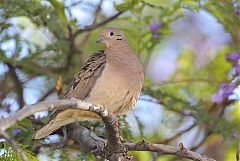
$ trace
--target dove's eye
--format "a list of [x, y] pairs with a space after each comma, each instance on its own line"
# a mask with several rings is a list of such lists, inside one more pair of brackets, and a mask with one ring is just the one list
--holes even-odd
[[109, 35], [112, 36], [115, 34], [112, 32], [110, 32]]

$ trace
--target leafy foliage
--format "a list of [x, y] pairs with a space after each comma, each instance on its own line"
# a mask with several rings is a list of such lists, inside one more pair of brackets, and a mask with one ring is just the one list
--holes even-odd
[[[5, 142], [3, 145], [4, 145], [3, 150], [4, 148], [3, 153], [4, 154], [0, 155], [0, 159], [6, 161], [21, 161], [21, 159], [17, 153], [12, 149], [11, 145], [9, 145], [9, 144]], [[26, 155], [30, 161], [38, 161], [38, 160], [33, 154], [30, 150], [28, 150], [26, 146], [18, 143], [18, 145], [21, 149]]]

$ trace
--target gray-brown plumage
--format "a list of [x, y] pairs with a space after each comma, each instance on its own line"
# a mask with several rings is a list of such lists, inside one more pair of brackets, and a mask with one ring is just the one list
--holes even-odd
[[[134, 55], [123, 33], [116, 29], [112, 28], [108, 28], [100, 32], [100, 37], [97, 42], [101, 42], [105, 43], [106, 47], [105, 51], [101, 51], [92, 55], [86, 63], [81, 69], [78, 75], [74, 80], [70, 89], [66, 93], [64, 98], [68, 99], [74, 98], [88, 101], [93, 103], [100, 104], [107, 108], [116, 114], [124, 114], [128, 111], [133, 108], [141, 90], [144, 77], [142, 65], [136, 55]], [[45, 126], [35, 133], [34, 138], [36, 139], [40, 139], [48, 135], [62, 126], [78, 121], [101, 119], [96, 114], [91, 112], [73, 109], [67, 109], [56, 111], [50, 120]]]

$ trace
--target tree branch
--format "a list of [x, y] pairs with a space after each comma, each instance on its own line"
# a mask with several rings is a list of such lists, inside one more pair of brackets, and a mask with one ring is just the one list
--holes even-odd
[[108, 111], [104, 108], [102, 106], [98, 106], [94, 105], [91, 103], [85, 102], [78, 100], [59, 100], [55, 101], [41, 102], [31, 105], [27, 105], [25, 106], [16, 113], [16, 114], [9, 117], [5, 119], [1, 120], [0, 125], [0, 130], [4, 131], [13, 125], [25, 118], [37, 112], [48, 111], [56, 109], [65, 109], [70, 108], [82, 110], [91, 111], [96, 113], [102, 117], [104, 117], [108, 116]]
[[177, 133], [173, 136], [172, 137], [161, 141], [162, 144], [165, 144], [177, 138], [183, 134], [189, 131], [194, 128], [197, 124], [195, 123], [193, 124], [189, 127]]
[[192, 78], [194, 79], [185, 79], [175, 80], [161, 81], [157, 84], [161, 86], [166, 85], [174, 84], [183, 83], [205, 83], [218, 85], [222, 83], [222, 81], [215, 80], [202, 78], [196, 79]]
[[[26, 105], [15, 114], [5, 119], [1, 120], [0, 125], [0, 131], [4, 131], [21, 120], [31, 115], [36, 112], [47, 111], [55, 109], [65, 109], [69, 108], [82, 110], [94, 112], [100, 116], [105, 124], [106, 133], [107, 141], [95, 135], [94, 133], [83, 127], [78, 130], [82, 130], [82, 135], [77, 134], [75, 130], [72, 130], [72, 134], [70, 133], [74, 140], [80, 143], [82, 143], [81, 141], [88, 145], [86, 150], [91, 150], [92, 153], [112, 161], [116, 161], [120, 160], [123, 161], [132, 160], [132, 158], [127, 155], [128, 150], [131, 151], [148, 151], [157, 152], [161, 154], [168, 154], [199, 161], [215, 161], [212, 159], [207, 157], [186, 149], [181, 143], [178, 148], [173, 147], [161, 144], [151, 144], [144, 141], [137, 143], [121, 142], [118, 126], [118, 121], [116, 116], [101, 105], [96, 105], [91, 103], [78, 100], [56, 100], [58, 101], [41, 102], [31, 105]], [[76, 124], [69, 128], [78, 129], [78, 125]], [[80, 139], [85, 136], [84, 140]], [[88, 135], [88, 139], [86, 139]]]
[[192, 150], [196, 150], [201, 146], [202, 146], [207, 139], [210, 134], [211, 136], [212, 132], [211, 131], [207, 131], [207, 132], [203, 139], [196, 145], [190, 148]]
[[174, 147], [161, 144], [152, 144], [148, 143], [143, 140], [142, 142], [134, 143], [125, 143], [125, 144], [128, 148], [129, 151], [148, 151], [157, 152], [164, 155], [168, 154], [173, 155], [180, 157], [189, 159], [199, 161], [215, 161], [215, 160], [202, 155], [192, 151], [188, 150], [184, 147], [182, 143], [179, 144], [179, 148]]
[[146, 2], [144, 0], [140, 1], [145, 5], [146, 5], [152, 8], [160, 9], [164, 9], [165, 8], [161, 6], [157, 6], [153, 4]]
[[11, 75], [14, 82], [15, 89], [18, 97], [18, 102], [21, 108], [24, 104], [23, 91], [23, 86], [17, 75], [16, 70], [15, 72], [15, 67], [11, 64], [10, 63], [6, 63], [7, 67], [8, 65], [9, 70], [9, 74]]
[[75, 38], [73, 34], [72, 29], [70, 25], [68, 25], [68, 29], [69, 33], [68, 37], [69, 43], [69, 51], [66, 58], [65, 71], [69, 71], [69, 69], [71, 65], [73, 56], [74, 56], [75, 50]]
[[45, 94], [44, 94], [39, 98], [38, 102], [43, 101], [50, 95], [54, 92], [55, 92], [55, 87], [50, 88]]
[[120, 11], [114, 15], [113, 16], [106, 19], [98, 23], [92, 24], [94, 25], [86, 26], [86, 27], [82, 29], [78, 29], [74, 34], [73, 37], [75, 37], [79, 34], [85, 31], [90, 31], [94, 29], [102, 26], [106, 24], [119, 16], [124, 12], [122, 11]]

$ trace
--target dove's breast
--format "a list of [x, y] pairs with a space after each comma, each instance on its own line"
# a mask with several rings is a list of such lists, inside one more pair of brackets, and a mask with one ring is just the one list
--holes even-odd
[[105, 107], [109, 109], [116, 114], [121, 114], [126, 113], [129, 109], [133, 108], [140, 93], [142, 86], [143, 78], [143, 74], [142, 70], [132, 70], [128, 65], [122, 66], [112, 65], [108, 63], [106, 63], [106, 65], [101, 77], [101, 78], [98, 79], [89, 96], [87, 99], [88, 101], [103, 105]]

